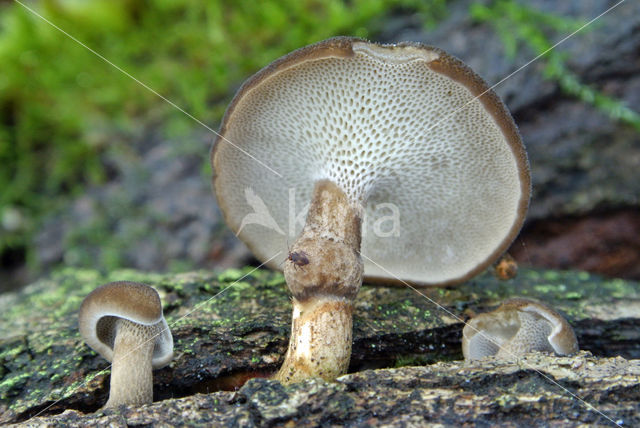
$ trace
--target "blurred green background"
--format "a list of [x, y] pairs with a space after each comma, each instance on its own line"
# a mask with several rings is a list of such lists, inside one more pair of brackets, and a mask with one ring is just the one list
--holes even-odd
[[[32, 278], [40, 269], [34, 255], [33, 237], [46, 217], [92, 186], [107, 182], [117, 174], [108, 161], [108, 153], [128, 150], [148, 128], [158, 129], [169, 139], [189, 138], [199, 124], [77, 42], [79, 41], [215, 130], [233, 93], [245, 78], [278, 57], [296, 48], [336, 35], [350, 35], [374, 39], [390, 17], [399, 13], [410, 14], [426, 28], [434, 28], [447, 14], [447, 1], [391, 0], [312, 1], [308, 0], [219, 1], [159, 0], [148, 1], [120, 0], [48, 0], [23, 3], [42, 18], [16, 2], [0, 0], [0, 270], [26, 264]], [[471, 2], [467, 12], [476, 22], [490, 25], [502, 39], [505, 57], [513, 58], [517, 50], [525, 46], [532, 56], [551, 48], [550, 34], [565, 34], [585, 23], [540, 12], [521, 3], [503, 0]], [[565, 66], [565, 58], [554, 51], [544, 57], [544, 78], [555, 80], [565, 92], [597, 107], [610, 116], [640, 130], [639, 115], [618, 102], [581, 83]], [[81, 260], [76, 264], [111, 269], [123, 264], [120, 257]], [[206, 145], [189, 150], [202, 150], [202, 180], [210, 180]], [[110, 245], [107, 231], [97, 235], [105, 247]], [[97, 232], [89, 230], [77, 233], [91, 235]], [[45, 18], [66, 33], [47, 23]]]
[[[30, 261], [32, 236], [45, 215], [84, 190], [87, 185], [101, 183], [109, 179], [110, 169], [100, 160], [104, 151], [124, 149], [145, 126], [161, 126], [166, 134], [173, 137], [188, 136], [197, 123], [69, 37], [73, 37], [209, 126], [216, 128], [227, 104], [237, 87], [246, 77], [274, 59], [296, 48], [338, 34], [369, 37], [391, 9], [410, 8], [423, 15], [425, 25], [432, 25], [444, 9], [444, 1], [426, 2], [413, 0], [353, 1], [306, 1], [292, 0], [195, 2], [186, 0], [157, 0], [145, 2], [131, 0], [49, 1], [23, 3], [43, 18], [14, 2], [0, 2], [0, 220], [0, 253], [5, 263], [22, 252]], [[207, 165], [203, 165], [203, 174], [208, 175]], [[43, 20], [48, 20], [68, 35]]]

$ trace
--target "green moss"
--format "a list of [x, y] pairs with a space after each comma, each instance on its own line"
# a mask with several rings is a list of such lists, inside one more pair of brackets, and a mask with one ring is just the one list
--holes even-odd
[[242, 270], [238, 269], [229, 269], [224, 272], [217, 277], [218, 281], [223, 282], [231, 282], [236, 281], [242, 277], [245, 273]]
[[394, 367], [399, 368], [399, 367], [414, 366], [423, 366], [428, 364], [433, 363], [433, 359], [426, 356], [416, 355], [410, 356], [398, 356], [395, 361]]
[[8, 376], [0, 382], [0, 399], [4, 400], [17, 393], [17, 389], [25, 384], [27, 380], [30, 376], [30, 373], [24, 372], [13, 375]]
[[596, 24], [585, 28], [586, 21], [557, 16], [537, 10], [515, 0], [498, 0], [486, 4], [478, 2], [471, 5], [470, 12], [471, 16], [478, 21], [490, 23], [496, 31], [502, 41], [506, 55], [513, 59], [521, 46], [528, 48], [544, 65], [543, 74], [545, 78], [557, 82], [564, 92], [594, 106], [614, 120], [627, 124], [640, 131], [640, 114], [627, 106], [619, 100], [604, 94], [600, 91], [585, 84], [567, 66], [566, 55], [555, 49], [548, 34], [554, 32], [560, 32], [561, 37], [576, 31], [589, 31], [598, 25]]
[[[240, 270], [240, 277], [252, 272], [238, 282], [218, 282], [219, 278], [238, 278], [238, 272], [230, 271], [219, 273], [199, 271], [175, 275], [162, 275], [123, 270], [104, 275], [92, 270], [65, 269], [53, 274], [52, 279], [38, 281], [10, 300], [0, 301], [0, 346], [0, 399], [18, 413], [60, 398], [67, 400], [82, 400], [104, 392], [108, 364], [82, 343], [76, 325], [79, 303], [95, 286], [112, 279], [133, 279], [153, 285], [161, 293], [167, 319], [175, 338], [176, 359], [170, 367], [179, 371], [189, 364], [228, 373], [263, 364], [264, 355], [273, 362], [274, 346], [284, 346], [289, 331], [291, 310], [290, 296], [280, 273], [248, 267]], [[466, 307], [478, 311], [499, 304], [502, 299], [516, 295], [525, 295], [546, 301], [566, 313], [572, 323], [589, 317], [589, 309], [607, 302], [640, 299], [640, 287], [638, 283], [600, 277], [579, 272], [540, 271], [523, 268], [516, 279], [502, 282], [487, 274], [454, 288], [420, 290], [423, 294], [458, 317]], [[411, 289], [364, 286], [357, 298], [354, 320], [354, 338], [379, 353], [381, 341], [418, 333], [428, 340], [434, 339], [442, 328], [457, 328], [459, 321]], [[458, 355], [450, 350], [435, 349], [422, 355], [400, 354], [394, 357], [397, 365], [419, 365]], [[183, 296], [179, 305], [171, 303], [179, 291]], [[212, 293], [227, 287], [227, 291], [216, 296]]]
[[284, 275], [280, 272], [274, 272], [272, 278], [267, 281], [266, 284], [267, 285], [271, 287], [284, 284], [286, 283], [285, 280]]
[[[62, 205], [67, 197], [80, 193], [87, 184], [104, 182], [106, 175], [101, 156], [128, 153], [130, 141], [139, 137], [149, 125], [162, 124], [162, 131], [168, 138], [183, 138], [200, 125], [16, 2], [1, 2], [0, 10], [0, 139], [0, 218], [19, 218], [14, 229], [0, 233], [0, 253], [11, 247], [31, 247], [31, 237], [43, 215]], [[248, 2], [206, 2], [153, 0], [143, 3], [120, 0], [96, 0], [89, 2], [50, 0], [26, 5], [102, 56], [206, 124], [217, 124], [237, 85], [248, 76], [281, 55], [307, 44], [336, 35], [371, 36], [392, 9], [407, 8], [422, 14], [424, 22], [433, 24], [444, 12], [444, 1], [391, 0], [367, 1], [264, 0], [258, 5]], [[128, 243], [110, 233], [111, 225], [106, 216], [96, 216], [95, 222], [77, 229], [68, 236], [66, 262], [78, 266], [99, 266], [111, 271], [124, 263], [122, 249]], [[127, 231], [128, 240], [154, 232], [144, 226], [132, 225]], [[199, 142], [191, 145], [185, 143], [176, 149], [178, 155], [203, 150]], [[132, 202], [124, 200], [117, 207], [99, 207], [115, 214]], [[83, 246], [92, 244], [101, 249], [97, 253], [85, 251]], [[189, 261], [174, 261], [173, 269], [183, 268]]]

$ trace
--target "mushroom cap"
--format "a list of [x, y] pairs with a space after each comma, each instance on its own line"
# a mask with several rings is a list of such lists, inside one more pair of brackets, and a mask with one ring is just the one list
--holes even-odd
[[[296, 236], [303, 227], [302, 209], [308, 205], [315, 182], [325, 179], [335, 182], [354, 203], [365, 208], [361, 251], [364, 261], [365, 280], [391, 281], [398, 279], [421, 285], [442, 285], [463, 281], [479, 273], [506, 250], [521, 228], [531, 195], [528, 159], [516, 126], [502, 102], [479, 76], [457, 59], [436, 48], [414, 43], [379, 45], [355, 38], [337, 37], [299, 49], [273, 62], [243, 83], [227, 110], [211, 154], [216, 196], [228, 225], [248, 246], [259, 260], [266, 261], [285, 248], [290, 236]], [[276, 270], [281, 260], [273, 259], [267, 264]], [[276, 171], [281, 177], [257, 163], [256, 159]], [[394, 214], [399, 227], [392, 229]]]
[[502, 305], [512, 307], [527, 313], [533, 314], [545, 320], [550, 325], [550, 331], [547, 340], [555, 352], [560, 355], [566, 355], [574, 353], [578, 351], [578, 342], [572, 327], [560, 313], [549, 306], [543, 303], [527, 298], [514, 297], [505, 300]]
[[81, 305], [79, 315], [79, 329], [82, 337], [90, 347], [110, 362], [112, 361], [116, 322], [118, 318], [125, 319], [137, 324], [148, 326], [158, 326], [160, 330], [155, 339], [155, 344], [153, 352], [152, 365], [154, 369], [164, 367], [171, 361], [173, 354], [173, 339], [163, 314], [160, 298], [156, 290], [148, 285], [134, 282], [121, 281], [104, 284], [92, 291], [84, 300]]
[[495, 355], [509, 359], [534, 350], [554, 352], [559, 355], [568, 355], [578, 351], [578, 343], [573, 329], [562, 315], [547, 305], [531, 299], [523, 298], [511, 298], [505, 300], [500, 307], [491, 312], [480, 314], [468, 321], [463, 330], [462, 348], [466, 360], [475, 360], [486, 356]]

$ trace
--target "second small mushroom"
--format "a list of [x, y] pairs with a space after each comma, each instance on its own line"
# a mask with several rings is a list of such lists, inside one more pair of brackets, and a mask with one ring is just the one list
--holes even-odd
[[531, 299], [521, 298], [511, 298], [506, 300], [495, 310], [491, 312], [480, 314], [468, 321], [463, 330], [462, 348], [465, 360], [472, 361], [488, 356], [494, 356], [499, 359], [510, 361], [515, 360], [524, 354], [532, 351], [553, 352], [559, 355], [569, 355], [578, 351], [578, 345], [576, 337], [572, 328], [562, 315], [545, 304]]
[[173, 338], [163, 315], [161, 302], [156, 290], [148, 285], [132, 282], [113, 282], [101, 286], [90, 293], [82, 303], [79, 315], [79, 327], [81, 335], [87, 344], [107, 360], [112, 362], [109, 399], [104, 407], [114, 407], [120, 405], [139, 405], [148, 404], [153, 401], [153, 383], [152, 370], [164, 367], [170, 362], [173, 356]]
[[[292, 332], [285, 360], [276, 378], [286, 383], [316, 376], [331, 380], [346, 372], [351, 354], [353, 304], [364, 278], [373, 281], [395, 282], [402, 280], [421, 285], [441, 285], [461, 282], [481, 272], [503, 253], [520, 230], [529, 201], [530, 179], [526, 153], [512, 118], [496, 94], [466, 65], [439, 49], [415, 43], [381, 45], [354, 38], [338, 37], [299, 49], [273, 62], [244, 83], [228, 108], [211, 155], [216, 196], [227, 223], [260, 259], [276, 269], [282, 259], [273, 258], [287, 246], [288, 235], [298, 235], [289, 253], [304, 256], [304, 264], [288, 262], [283, 271], [293, 298]], [[390, 230], [362, 230], [365, 219], [375, 220], [381, 206], [398, 215]], [[305, 226], [298, 229], [295, 209], [310, 203]], [[281, 234], [289, 225], [289, 234]]]

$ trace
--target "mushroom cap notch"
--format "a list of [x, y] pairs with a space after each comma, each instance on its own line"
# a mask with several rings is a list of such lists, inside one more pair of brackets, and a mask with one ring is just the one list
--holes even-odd
[[[485, 82], [462, 62], [439, 49], [415, 43], [381, 45], [354, 38], [338, 37], [299, 49], [273, 62], [245, 82], [228, 108], [211, 154], [216, 196], [227, 223], [262, 262], [268, 260], [287, 246], [287, 241], [301, 232], [304, 207], [309, 203], [316, 182], [332, 180], [363, 213], [362, 250], [365, 280], [393, 281], [396, 277], [416, 284], [441, 285], [464, 281], [485, 269], [506, 250], [522, 226], [529, 201], [530, 185], [528, 159], [518, 131], [506, 107]], [[260, 166], [252, 157], [274, 169], [280, 176]], [[271, 268], [279, 269], [277, 258], [267, 263]], [[260, 217], [266, 221], [246, 221]]]
[[569, 355], [578, 351], [578, 343], [573, 329], [562, 315], [547, 305], [531, 299], [517, 297], [505, 300], [498, 308], [491, 312], [480, 314], [468, 321], [463, 330], [462, 348], [465, 360], [470, 361], [482, 358], [486, 356], [493, 356], [506, 360], [513, 360], [525, 353], [533, 351], [554, 352], [559, 355]]
[[106, 359], [111, 362], [113, 358], [113, 351], [116, 334], [116, 321], [121, 318], [143, 326], [158, 326], [159, 333], [155, 336], [152, 363], [154, 369], [165, 367], [171, 361], [173, 354], [173, 339], [169, 328], [164, 318], [160, 298], [156, 290], [148, 285], [134, 282], [121, 281], [104, 284], [92, 291], [83, 301], [79, 313], [79, 328], [81, 335], [89, 346]]

